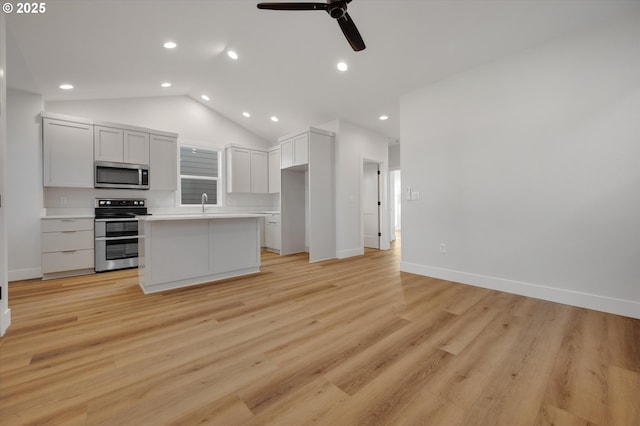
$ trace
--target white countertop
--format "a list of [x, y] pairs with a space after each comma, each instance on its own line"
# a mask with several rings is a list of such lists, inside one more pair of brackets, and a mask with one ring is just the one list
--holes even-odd
[[145, 216], [136, 216], [141, 221], [145, 221], [149, 222], [154, 221], [164, 221], [187, 220], [219, 219], [251, 218], [266, 217], [269, 214], [253, 213], [204, 213], [206, 214], [198, 213], [191, 213], [189, 214], [156, 214]]
[[74, 215], [68, 214], [70, 215], [54, 215], [42, 216], [41, 219], [94, 219], [95, 215]]

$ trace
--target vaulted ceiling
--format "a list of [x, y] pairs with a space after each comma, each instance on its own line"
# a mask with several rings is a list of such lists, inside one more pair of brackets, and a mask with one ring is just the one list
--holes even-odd
[[[607, 0], [515, 0], [511, 1], [457, 0], [352, 0], [348, 10], [368, 46], [363, 52], [352, 51], [334, 20], [322, 11], [280, 12], [256, 9], [256, 1], [87, 0], [71, 1], [47, 1], [44, 14], [7, 14], [7, 80], [10, 87], [41, 94], [45, 100], [62, 100], [187, 95], [270, 141], [310, 125], [319, 124], [338, 118], [345, 119], [395, 138], [400, 137], [399, 100], [403, 94], [459, 72], [627, 13], [640, 12], [640, 2]], [[350, 67], [346, 72], [339, 72], [335, 66], [342, 60]], [[176, 49], [166, 50], [162, 44], [169, 39], [177, 44]], [[68, 82], [75, 88], [64, 92], [58, 85]], [[226, 53], [230, 48], [240, 57], [233, 61]], [[162, 82], [170, 82], [172, 87], [162, 88]], [[276, 124], [269, 119], [275, 115], [280, 119]], [[390, 116], [387, 121], [379, 121], [381, 115]], [[244, 118], [242, 112], [250, 112], [251, 118]], [[200, 99], [205, 93], [211, 100]]]

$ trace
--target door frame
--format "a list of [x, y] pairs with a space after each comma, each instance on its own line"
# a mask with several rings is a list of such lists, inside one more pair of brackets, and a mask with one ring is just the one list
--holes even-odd
[[360, 201], [359, 208], [360, 234], [360, 248], [364, 254], [364, 225], [363, 216], [364, 194], [363, 188], [364, 184], [364, 164], [377, 163], [379, 173], [378, 177], [378, 196], [380, 203], [378, 210], [379, 233], [381, 234], [379, 238], [379, 250], [390, 250], [389, 228], [388, 185], [389, 176], [388, 175], [388, 167], [386, 162], [370, 158], [365, 156], [361, 156], [360, 166], [359, 183]]

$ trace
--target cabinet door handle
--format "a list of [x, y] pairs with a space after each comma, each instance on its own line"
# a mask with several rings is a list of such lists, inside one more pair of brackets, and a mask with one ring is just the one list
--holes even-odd
[[75, 219], [62, 219], [63, 222], [74, 222], [77, 220]]
[[76, 250], [64, 250], [66, 251], [62, 251], [62, 253], [74, 253], [78, 251]]

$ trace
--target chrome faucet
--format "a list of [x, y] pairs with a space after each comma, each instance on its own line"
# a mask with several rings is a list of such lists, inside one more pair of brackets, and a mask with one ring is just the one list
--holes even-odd
[[202, 211], [203, 215], [205, 212], [205, 202], [208, 201], [208, 195], [206, 193], [202, 193], [201, 197]]

